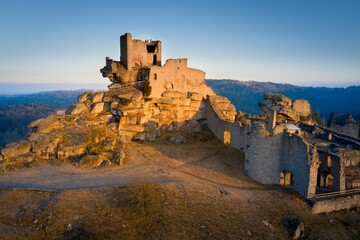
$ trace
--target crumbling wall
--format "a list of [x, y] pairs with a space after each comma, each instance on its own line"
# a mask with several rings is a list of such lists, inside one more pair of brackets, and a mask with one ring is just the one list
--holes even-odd
[[155, 65], [161, 66], [161, 41], [153, 41], [147, 42], [140, 40], [136, 39], [132, 40], [132, 35], [129, 33], [124, 34], [120, 38], [121, 54], [120, 58], [126, 69], [131, 70], [135, 67], [141, 67]]
[[244, 152], [245, 151], [246, 143], [246, 126], [240, 126], [242, 125], [238, 122], [234, 122], [226, 121], [218, 117], [217, 113], [216, 113], [214, 108], [211, 105], [209, 99], [206, 102], [206, 107], [207, 125], [208, 127], [213, 133], [220, 141], [224, 142], [224, 132], [229, 130], [230, 134], [230, 145], [234, 148]]
[[160, 97], [162, 92], [170, 90], [175, 90], [181, 92], [195, 92], [199, 93], [204, 94], [214, 95], [214, 91], [205, 84], [205, 72], [187, 67], [187, 59], [171, 59], [166, 61], [165, 65], [163, 67], [157, 66], [152, 66], [150, 69], [149, 81], [152, 88], [151, 97]]
[[245, 152], [245, 169], [250, 177], [254, 180], [264, 184], [279, 184], [279, 177], [281, 169], [282, 150], [283, 142], [283, 133], [270, 134], [270, 133], [266, 131], [264, 124], [256, 123], [251, 126], [250, 131], [247, 135], [247, 144]]
[[344, 209], [348, 209], [360, 207], [360, 195], [358, 192], [357, 194], [351, 195], [340, 196], [336, 198], [333, 198], [321, 200], [316, 200], [312, 208], [312, 213], [316, 214], [321, 213], [336, 211], [342, 210]]
[[289, 134], [284, 137], [284, 146], [282, 162], [282, 170], [284, 171], [291, 172], [293, 176], [293, 188], [306, 198], [310, 197], [315, 195], [317, 183], [317, 177], [319, 162], [317, 152], [315, 148], [311, 145], [305, 142], [305, 140], [300, 136], [295, 134], [289, 135]]

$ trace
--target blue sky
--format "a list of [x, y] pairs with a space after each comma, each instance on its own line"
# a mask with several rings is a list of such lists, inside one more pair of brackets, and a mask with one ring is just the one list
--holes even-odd
[[104, 66], [106, 56], [119, 60], [119, 36], [130, 31], [135, 39], [159, 39], [163, 41], [163, 59], [183, 57], [188, 57], [189, 66], [206, 71], [206, 78], [268, 81], [310, 86], [339, 86], [360, 85], [360, 1], [302, 0], [283, 0], [213, 1], [209, 0], [155, 1], [79, 1], [73, 0], [21, 1], [14, 0], [0, 2], [0, 84], [33, 83], [58, 85], [75, 84], [86, 87], [92, 85], [106, 86], [110, 81], [101, 77], [99, 70]]

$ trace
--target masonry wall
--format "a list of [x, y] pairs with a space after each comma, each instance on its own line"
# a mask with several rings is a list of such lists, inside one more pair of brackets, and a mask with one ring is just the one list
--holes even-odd
[[231, 146], [236, 149], [244, 152], [246, 147], [246, 128], [245, 126], [241, 126], [239, 122], [231, 122], [225, 121], [219, 118], [215, 112], [211, 105], [207, 100], [206, 103], [206, 107], [207, 123], [208, 127], [214, 134], [217, 138], [223, 142], [224, 142], [224, 131], [230, 131], [231, 135], [230, 136], [230, 146]]
[[150, 84], [152, 88], [151, 97], [160, 97], [163, 92], [167, 90], [173, 90], [181, 92], [195, 92], [205, 94], [214, 95], [213, 91], [209, 87], [205, 85], [205, 72], [187, 67], [187, 59], [168, 59], [163, 67], [157, 66], [152, 66], [150, 70], [150, 77], [149, 75]]
[[317, 160], [310, 157], [313, 151], [310, 152], [310, 146], [299, 136], [295, 134], [290, 135], [286, 135], [284, 138], [284, 146], [282, 164], [282, 170], [293, 173], [293, 188], [306, 198], [314, 196], [316, 191], [317, 182], [318, 164], [319, 164]]
[[254, 180], [264, 184], [279, 184], [280, 176], [282, 155], [283, 137], [283, 133], [279, 133], [271, 135], [265, 130], [265, 125], [258, 123], [253, 124], [249, 133], [247, 136], [247, 143], [245, 153], [245, 169], [250, 177]]
[[312, 208], [312, 213], [316, 214], [334, 211], [338, 211], [344, 209], [349, 209], [353, 208], [360, 207], [360, 195], [359, 193], [357, 194], [351, 195], [328, 199], [322, 200], [317, 200], [314, 204]]
[[153, 59], [154, 61], [154, 55], [156, 55], [156, 60], [157, 60], [155, 64], [161, 66], [161, 41], [155, 41], [151, 44], [155, 44], [157, 48], [154, 53], [149, 53], [147, 50], [147, 43], [141, 40], [133, 39], [130, 33], [126, 33], [126, 34], [120, 37], [121, 54], [120, 58], [126, 69], [131, 70], [135, 67], [142, 67], [146, 66], [149, 67], [154, 64]]

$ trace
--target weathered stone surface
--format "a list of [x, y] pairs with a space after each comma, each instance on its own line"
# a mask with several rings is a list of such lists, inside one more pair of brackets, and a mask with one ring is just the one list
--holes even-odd
[[87, 99], [91, 98], [93, 93], [91, 92], [86, 92], [77, 97], [79, 103], [84, 103]]
[[187, 138], [183, 137], [185, 136], [179, 135], [174, 136], [170, 137], [170, 138], [169, 140], [175, 143], [185, 143], [187, 142]]
[[80, 103], [74, 104], [71, 106], [66, 110], [66, 114], [73, 115], [77, 115], [83, 113], [87, 108], [85, 104], [86, 103], [81, 102]]
[[15, 160], [19, 162], [27, 163], [31, 162], [35, 160], [35, 154], [31, 152], [24, 154], [16, 157]]
[[310, 103], [309, 104], [308, 100], [302, 99], [298, 99], [293, 102], [293, 107], [296, 112], [301, 116], [309, 116], [311, 114], [311, 110]]
[[95, 103], [92, 108], [91, 113], [92, 114], [97, 114], [103, 112], [105, 109], [104, 110], [105, 104], [104, 102], [97, 102], [99, 103]]
[[92, 99], [92, 103], [98, 103], [103, 101], [103, 99], [104, 93], [101, 92], [99, 93], [94, 94]]
[[41, 119], [38, 119], [32, 122], [26, 127], [31, 128], [37, 127], [40, 123], [40, 122], [44, 120], [44, 118], [39, 118]]
[[175, 91], [166, 91], [162, 93], [161, 96], [167, 98], [179, 98], [184, 97], [184, 93], [179, 92]]
[[55, 117], [57, 116], [49, 116], [38, 123], [36, 127], [36, 132], [42, 134], [46, 134], [50, 133], [64, 129], [67, 125], [71, 125], [69, 123], [62, 121], [59, 120]]
[[80, 167], [97, 167], [101, 165], [101, 163], [106, 159], [103, 156], [99, 155], [86, 155], [80, 159], [79, 164]]
[[202, 130], [201, 126], [199, 122], [195, 120], [190, 120], [185, 126], [181, 127], [181, 131], [189, 132], [194, 133], [200, 133]]
[[21, 155], [28, 153], [30, 152], [31, 146], [29, 141], [21, 141], [19, 142], [7, 144], [5, 148], [1, 150], [1, 154], [4, 158], [5, 160]]
[[236, 114], [237, 114], [236, 109], [227, 98], [219, 96], [209, 96], [208, 100], [209, 98], [210, 103], [216, 114], [219, 118], [225, 121], [234, 122]]
[[264, 96], [265, 100], [264, 104], [261, 105], [260, 112], [260, 116], [264, 116], [268, 118], [270, 117], [273, 111], [276, 111], [277, 115], [276, 116], [277, 122], [281, 122], [290, 121], [298, 122], [300, 120], [300, 116], [298, 112], [293, 108], [293, 105], [291, 99], [281, 94], [275, 94], [269, 93], [271, 94], [265, 94]]

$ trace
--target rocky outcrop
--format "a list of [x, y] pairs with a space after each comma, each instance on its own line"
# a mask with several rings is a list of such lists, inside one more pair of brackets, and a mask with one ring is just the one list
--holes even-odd
[[218, 96], [214, 95], [216, 96], [208, 96], [208, 98], [209, 102], [216, 114], [219, 118], [225, 121], [232, 122], [234, 122], [237, 114], [236, 109], [226, 97]]
[[60, 160], [69, 161], [83, 167], [96, 167], [122, 164], [124, 160], [123, 144], [131, 140], [154, 140], [165, 131], [201, 132], [203, 126], [201, 123], [205, 117], [204, 95], [193, 92], [182, 93], [175, 91], [164, 91], [160, 98], [145, 98], [142, 92], [133, 87], [122, 88], [105, 92], [88, 92], [78, 96], [78, 103], [68, 108], [65, 116], [51, 115], [45, 118], [34, 121], [29, 126], [32, 130], [25, 141], [8, 145], [1, 152], [1, 157], [7, 165], [13, 165], [31, 162], [35, 160]]
[[5, 148], [1, 150], [1, 154], [3, 157], [5, 161], [13, 161], [15, 157], [20, 156], [22, 156], [30, 152], [31, 148], [31, 145], [29, 141], [19, 141], [21, 142], [7, 144]]
[[265, 94], [264, 99], [265, 97], [265, 102], [261, 106], [260, 111], [260, 115], [265, 116], [271, 116], [272, 112], [276, 110], [277, 116], [277, 121], [280, 122], [290, 121], [297, 122], [301, 119], [299, 115], [292, 106], [292, 102], [291, 99], [281, 94], [273, 94], [269, 93], [271, 94]]
[[304, 99], [300, 99], [293, 101], [289, 98], [281, 94], [276, 94], [270, 93], [264, 95], [265, 102], [262, 104], [260, 104], [260, 116], [270, 118], [273, 112], [276, 112], [276, 122], [292, 122], [296, 123], [300, 121], [309, 125], [313, 125], [314, 121], [311, 110], [311, 107], [308, 101]]

